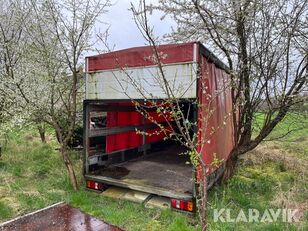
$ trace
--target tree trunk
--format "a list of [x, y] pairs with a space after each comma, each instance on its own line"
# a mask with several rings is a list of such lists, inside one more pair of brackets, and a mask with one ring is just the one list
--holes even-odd
[[231, 156], [226, 162], [225, 170], [223, 175], [222, 178], [222, 182], [224, 182], [229, 179], [233, 176], [235, 172], [238, 159], [238, 155], [235, 155], [237, 154], [233, 152], [230, 154]]
[[61, 147], [61, 154], [63, 159], [68, 172], [69, 177], [74, 191], [76, 191], [78, 190], [78, 186], [76, 177], [74, 169], [72, 164], [69, 158], [67, 151], [67, 149], [63, 147]]
[[201, 179], [197, 179], [198, 183], [198, 184], [197, 205], [200, 223], [201, 223], [201, 229], [202, 231], [206, 231], [207, 229], [207, 186], [206, 167], [201, 163], [200, 162], [201, 172]]
[[45, 129], [42, 125], [38, 125], [38, 130], [40, 137], [42, 143], [46, 143]]

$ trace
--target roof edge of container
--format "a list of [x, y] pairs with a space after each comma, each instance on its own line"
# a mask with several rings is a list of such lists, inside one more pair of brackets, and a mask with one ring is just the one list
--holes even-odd
[[[114, 54], [120, 52], [126, 52], [136, 50], [143, 50], [141, 49], [152, 47], [149, 45], [144, 45], [142, 46], [135, 46], [127, 48], [116, 50], [108, 52], [95, 55], [86, 56], [85, 58], [91, 58], [103, 56], [107, 54]], [[168, 47], [168, 46], [185, 45], [201, 43], [198, 41], [191, 41], [193, 42], [177, 43], [168, 43], [156, 45], [159, 48]]]
[[[200, 54], [204, 55], [208, 60], [208, 61], [213, 63], [219, 68], [229, 73], [230, 71], [227, 65], [216, 56], [214, 54], [212, 51], [205, 47], [203, 43], [199, 41], [191, 41], [193, 42], [181, 43], [163, 44], [157, 45], [157, 49], [161, 49], [169, 47], [175, 47], [181, 45], [188, 45], [186, 46], [197, 44], [197, 57], [199, 53]], [[131, 52], [136, 52], [144, 50], [151, 47], [151, 46], [147, 45], [149, 46], [140, 46], [127, 48], [109, 52], [104, 53], [95, 55], [87, 56], [85, 57], [87, 65], [88, 65], [88, 61], [87, 60], [91, 59], [95, 59], [104, 58], [104, 56], [110, 56], [114, 55], [115, 59], [117, 54], [121, 54], [122, 53], [127, 54]]]
[[222, 69], [228, 73], [230, 72], [230, 70], [228, 66], [215, 55], [214, 54], [213, 52], [206, 47], [199, 41], [195, 43], [198, 43], [199, 45], [199, 49], [201, 53], [202, 54], [211, 62], [215, 64], [218, 68]]

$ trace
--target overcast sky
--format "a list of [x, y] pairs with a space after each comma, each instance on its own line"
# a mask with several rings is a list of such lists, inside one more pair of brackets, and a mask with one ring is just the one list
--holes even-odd
[[[108, 13], [103, 16], [103, 20], [110, 25], [108, 41], [110, 45], [115, 45], [115, 50], [122, 49], [137, 46], [145, 45], [145, 41], [142, 36], [134, 22], [133, 18], [132, 13], [129, 9], [131, 5], [130, 4], [131, 2], [137, 6], [138, 6], [139, 0], [117, 0], [114, 5], [110, 8]], [[151, 15], [149, 15], [149, 20], [151, 25], [154, 26], [155, 36], [161, 36], [171, 31], [171, 26], [175, 26], [175, 24], [172, 20], [167, 18], [162, 21], [159, 18], [163, 15], [159, 12], [155, 12]], [[147, 3], [157, 3], [159, 0], [147, 0]], [[106, 26], [106, 25], [100, 25], [99, 27], [102, 32]]]

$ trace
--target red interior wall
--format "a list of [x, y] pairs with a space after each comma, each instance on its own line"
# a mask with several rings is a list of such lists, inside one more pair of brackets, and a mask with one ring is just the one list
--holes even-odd
[[[134, 131], [127, 132], [111, 135], [106, 135], [106, 153], [111, 153], [111, 152], [123, 150], [131, 148], [135, 148], [143, 145], [143, 135], [138, 134]], [[144, 121], [144, 117], [138, 112], [107, 112], [107, 121], [106, 128], [131, 126], [136, 125], [143, 125]], [[163, 140], [165, 136], [165, 134], [161, 132], [160, 128], [156, 128], [152, 129], [148, 129], [145, 131], [151, 135], [146, 135], [145, 142], [147, 144]], [[160, 122], [164, 122], [165, 118], [161, 116], [158, 116], [157, 112], [149, 112], [149, 114], [155, 121]], [[133, 106], [132, 103], [113, 103], [113, 105], [122, 106]], [[147, 119], [145, 124], [151, 124], [151, 120]]]

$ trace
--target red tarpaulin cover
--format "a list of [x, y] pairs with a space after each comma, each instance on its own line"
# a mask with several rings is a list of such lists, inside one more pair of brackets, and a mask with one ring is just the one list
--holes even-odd
[[[200, 106], [199, 111], [198, 128], [199, 152], [201, 152], [202, 158], [209, 167], [210, 165], [210, 172], [214, 170], [217, 167], [212, 165], [214, 159], [221, 161], [227, 160], [229, 155], [232, 150], [234, 144], [233, 140], [232, 109], [231, 93], [229, 87], [228, 75], [222, 70], [217, 68], [214, 63], [209, 63], [206, 57], [201, 57], [201, 77], [198, 90], [199, 102]], [[210, 113], [209, 118], [207, 115]]]

